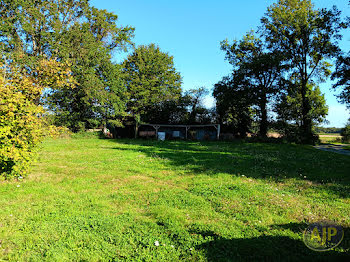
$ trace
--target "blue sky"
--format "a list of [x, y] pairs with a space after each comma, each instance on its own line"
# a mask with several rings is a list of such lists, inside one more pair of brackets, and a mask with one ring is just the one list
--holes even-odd
[[[176, 67], [183, 77], [183, 90], [204, 86], [210, 89], [224, 76], [230, 73], [231, 67], [224, 59], [224, 54], [220, 49], [220, 42], [226, 38], [230, 40], [239, 39], [249, 30], [256, 29], [260, 22], [260, 18], [264, 15], [268, 6], [277, 1], [271, 0], [223, 0], [219, 1], [209, 0], [177, 0], [173, 1], [165, 0], [136, 0], [122, 1], [94, 0], [90, 2], [95, 6], [116, 13], [119, 18], [119, 24], [124, 26], [129, 25], [136, 28], [134, 41], [137, 45], [153, 43], [158, 44], [162, 50], [173, 56]], [[329, 112], [327, 119], [331, 123], [327, 126], [343, 127], [350, 116], [350, 112], [346, 110], [345, 106], [338, 103], [334, 93], [330, 88], [332, 83], [329, 81], [321, 85], [321, 90], [326, 96]], [[331, 7], [334, 3], [346, 15], [350, 16], [350, 7], [347, 0], [314, 0], [316, 7]], [[350, 30], [344, 33], [344, 38], [341, 44], [344, 51], [350, 50]], [[122, 61], [126, 55], [116, 53], [115, 57], [116, 61]], [[205, 103], [209, 106], [213, 104], [213, 97], [208, 97]]]

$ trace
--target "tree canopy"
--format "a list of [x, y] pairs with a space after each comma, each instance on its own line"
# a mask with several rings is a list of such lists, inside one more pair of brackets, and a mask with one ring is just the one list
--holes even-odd
[[340, 50], [338, 42], [341, 38], [340, 30], [346, 26], [341, 20], [340, 13], [334, 6], [331, 10], [323, 9], [316, 9], [310, 0], [280, 0], [268, 8], [267, 14], [261, 19], [262, 23], [261, 29], [269, 46], [278, 48], [285, 56], [284, 60], [289, 63], [289, 74], [298, 77], [301, 86], [300, 90], [302, 102], [301, 106], [302, 114], [302, 123], [301, 125], [304, 142], [312, 142], [314, 138], [312, 132], [312, 120], [309, 113], [311, 109], [311, 102], [307, 94], [307, 86], [314, 81], [324, 81], [331, 73], [330, 69], [331, 65], [329, 59], [335, 57], [339, 54]]
[[142, 45], [135, 49], [133, 53], [128, 56], [123, 65], [123, 77], [127, 91], [127, 112], [131, 114], [139, 123], [155, 108], [160, 108], [163, 103], [171, 101], [177, 101], [181, 95], [181, 88], [182, 80], [180, 75], [176, 70], [174, 66], [173, 57], [161, 51], [159, 47], [154, 44], [151, 44], [147, 46]]
[[268, 123], [268, 118], [267, 107], [271, 99], [275, 97], [280, 93], [282, 74], [285, 68], [282, 62], [283, 57], [281, 53], [274, 49], [268, 49], [265, 43], [254, 35], [254, 32], [249, 32], [239, 41], [235, 41], [230, 45], [227, 40], [223, 41], [221, 44], [221, 48], [226, 54], [226, 58], [233, 67], [234, 74], [239, 75], [244, 83], [245, 87], [250, 94], [251, 104], [256, 106], [258, 109], [258, 116], [260, 121], [259, 135], [263, 137], [267, 137]]
[[337, 79], [337, 81], [334, 85], [333, 87], [336, 88], [341, 88], [340, 94], [338, 96], [339, 100], [343, 103], [349, 108], [350, 108], [350, 52], [347, 56], [343, 56], [343, 55], [339, 56], [336, 65], [336, 69], [332, 76], [332, 79]]
[[72, 72], [77, 84], [77, 88], [73, 89], [63, 87], [59, 89], [46, 90], [44, 102], [56, 116], [56, 122], [77, 130], [81, 126], [87, 126], [90, 120], [102, 119], [111, 116], [112, 118], [124, 112], [123, 102], [124, 100], [120, 74], [120, 66], [111, 62], [113, 50], [125, 49], [132, 44], [131, 39], [133, 35], [134, 29], [117, 25], [118, 16], [105, 10], [101, 10], [91, 6], [87, 0], [39, 1], [31, 0], [27, 1], [19, 0], [12, 1], [2, 0], [0, 11], [2, 19], [0, 23], [0, 46], [7, 58], [15, 62], [34, 76], [38, 73], [36, 67], [39, 60], [48, 58], [63, 62], [68, 62], [71, 66]]
[[219, 82], [214, 86], [213, 95], [216, 100], [216, 109], [218, 116], [219, 121], [223, 126], [223, 131], [230, 132], [235, 134], [240, 137], [246, 137], [251, 130], [251, 125], [253, 120], [252, 109], [251, 111], [252, 104], [251, 93], [247, 90], [245, 81], [240, 74], [233, 73], [231, 76], [225, 77]]

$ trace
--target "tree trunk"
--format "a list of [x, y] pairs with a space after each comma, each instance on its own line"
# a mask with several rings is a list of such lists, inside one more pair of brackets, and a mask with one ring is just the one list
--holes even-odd
[[309, 115], [309, 113], [311, 109], [309, 100], [307, 96], [307, 84], [305, 80], [304, 81], [303, 79], [301, 88], [302, 100], [302, 119], [301, 132], [302, 130], [301, 138], [301, 142], [307, 144], [314, 143], [313, 139], [312, 126], [312, 121]]
[[139, 124], [137, 120], [135, 123], [135, 134], [134, 138], [136, 139], [138, 136]]
[[260, 123], [259, 136], [263, 138], [266, 138], [267, 136], [268, 123], [267, 114], [267, 107], [266, 109], [267, 103], [267, 99], [266, 94], [262, 94], [264, 95], [261, 98], [260, 106], [261, 114], [261, 119]]

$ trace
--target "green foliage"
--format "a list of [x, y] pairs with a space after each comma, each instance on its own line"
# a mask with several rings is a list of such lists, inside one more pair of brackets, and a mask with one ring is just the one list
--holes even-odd
[[280, 0], [269, 8], [262, 20], [262, 25], [261, 29], [268, 44], [272, 47], [277, 48], [280, 52], [284, 54], [284, 60], [289, 66], [289, 72], [291, 76], [297, 77], [301, 86], [300, 91], [302, 102], [301, 106], [302, 120], [302, 140], [306, 143], [311, 142], [313, 137], [312, 130], [312, 121], [310, 112], [312, 108], [311, 102], [307, 94], [308, 90], [307, 86], [314, 79], [324, 81], [330, 74], [330, 69], [331, 65], [327, 60], [338, 55], [340, 50], [338, 46], [338, 40], [341, 39], [340, 30], [345, 27], [340, 18], [340, 12], [335, 7], [331, 10], [324, 9], [316, 10], [310, 0]]
[[144, 114], [142, 120], [147, 123], [175, 124], [208, 124], [216, 121], [215, 110], [213, 109], [208, 109], [204, 106], [203, 101], [208, 92], [207, 88], [202, 87], [185, 91], [183, 95], [180, 95], [178, 99], [173, 99], [160, 102], [147, 109], [147, 114]]
[[[109, 35], [105, 36], [106, 40], [94, 35], [91, 28], [84, 24], [72, 30], [66, 39], [67, 53], [61, 54], [64, 59], [67, 56], [67, 59], [73, 60], [73, 74], [78, 83], [76, 89], [63, 89], [48, 93], [46, 97], [51, 109], [57, 116], [57, 124], [61, 123], [76, 131], [82, 130], [82, 128], [94, 128], [91, 124], [92, 119], [99, 120], [99, 125], [105, 124], [108, 119], [117, 119], [122, 117], [125, 111], [125, 100], [126, 96], [125, 91], [121, 77], [121, 66], [111, 62], [111, 50], [104, 46]], [[84, 123], [84, 125], [77, 125], [78, 121]], [[83, 57], [80, 53], [84, 53]]]
[[315, 132], [319, 134], [328, 134], [326, 133], [334, 134], [339, 133], [341, 132], [341, 128], [333, 127], [327, 127], [318, 126], [314, 127]]
[[46, 137], [50, 137], [55, 139], [58, 138], [69, 138], [72, 136], [72, 132], [66, 127], [62, 127], [51, 125], [49, 126], [47, 126], [46, 129], [44, 129], [47, 133], [46, 132]]
[[100, 127], [101, 125], [100, 121], [97, 119], [88, 119], [87, 122], [88, 127], [92, 129], [96, 129]]
[[200, 87], [196, 89], [192, 89], [185, 92], [184, 96], [188, 101], [189, 114], [186, 122], [190, 124], [207, 124], [211, 122], [211, 121], [215, 121], [210, 114], [209, 110], [203, 105], [204, 99], [208, 94], [210, 92], [204, 87]]
[[[278, 119], [287, 122], [291, 122], [295, 123], [299, 128], [302, 124], [303, 119], [302, 108], [302, 99], [300, 89], [301, 87], [298, 83], [290, 85], [286, 93], [285, 93], [279, 98], [279, 102], [275, 105], [275, 110], [278, 115]], [[326, 104], [325, 96], [321, 92], [319, 87], [314, 85], [309, 84], [307, 87], [307, 96], [310, 103], [310, 109], [308, 117], [312, 120], [313, 125], [321, 124], [326, 121], [326, 117], [328, 113], [328, 107]]]
[[104, 137], [102, 133], [103, 132], [98, 131], [96, 132], [92, 132], [82, 131], [80, 132], [74, 133], [69, 137], [76, 140], [85, 139], [97, 139], [103, 137]]
[[34, 78], [28, 75], [16, 65], [2, 65], [0, 72], [0, 177], [7, 179], [15, 177], [24, 177], [28, 172], [30, 165], [34, 158], [36, 146], [41, 140], [44, 134], [44, 128], [42, 119], [43, 109], [37, 102], [41, 95], [42, 90], [48, 85], [52, 85], [58, 87], [62, 85], [69, 85], [72, 80], [68, 69], [63, 65], [51, 60], [44, 60], [39, 62], [38, 75]]
[[341, 92], [338, 96], [339, 100], [343, 103], [349, 108], [350, 108], [350, 53], [346, 56], [339, 56], [336, 65], [336, 69], [332, 76], [332, 79], [336, 79], [338, 80], [333, 86], [333, 88], [342, 88]]
[[127, 106], [127, 111], [131, 113], [134, 118], [142, 122], [145, 119], [149, 118], [150, 112], [154, 111], [154, 108], [162, 108], [162, 106], [165, 102], [176, 101], [180, 98], [181, 92], [181, 77], [174, 67], [173, 57], [161, 51], [159, 47], [153, 44], [146, 46], [139, 46], [133, 53], [128, 56], [123, 65], [124, 78], [127, 90], [128, 99]]
[[[303, 143], [304, 130], [302, 128], [303, 119], [302, 104], [302, 98], [300, 90], [301, 88], [300, 84], [295, 83], [289, 85], [287, 92], [281, 95], [275, 106], [274, 110], [277, 114], [278, 128], [280, 133], [282, 133], [289, 141], [293, 141], [299, 143]], [[307, 87], [307, 95], [310, 106], [308, 117], [312, 122], [312, 127], [325, 122], [328, 111], [328, 107], [324, 96], [321, 92], [319, 87], [314, 85], [308, 84]], [[317, 135], [315, 133], [310, 141], [314, 143], [318, 141]]]
[[143, 115], [142, 122], [148, 123], [171, 124], [183, 124], [188, 122], [189, 117], [189, 113], [188, 108], [190, 104], [190, 98], [185, 95], [179, 97], [179, 99], [160, 102], [153, 106], [147, 110], [147, 114]]
[[216, 109], [220, 123], [223, 125], [222, 132], [232, 132], [236, 135], [238, 135], [241, 137], [245, 137], [250, 130], [252, 122], [252, 114], [251, 107], [253, 102], [250, 96], [251, 93], [249, 91], [246, 87], [244, 81], [242, 81], [241, 75], [232, 75], [232, 78], [224, 77], [223, 80], [216, 84], [214, 88], [213, 95], [216, 100]]
[[[117, 26], [117, 16], [105, 10], [101, 10], [91, 6], [87, 0], [56, 0], [52, 1], [18, 0], [14, 1], [2, 0], [0, 12], [1, 19], [0, 26], [0, 45], [6, 54], [34, 76], [37, 74], [36, 66], [41, 59], [48, 57], [57, 61], [66, 61], [70, 63], [72, 72], [77, 84], [75, 89], [63, 86], [59, 89], [49, 86], [45, 93], [45, 99], [42, 100], [56, 116], [54, 124], [67, 126], [76, 131], [85, 128], [90, 128], [90, 119], [98, 119], [101, 124], [108, 119], [117, 119], [125, 112], [125, 91], [120, 78], [120, 66], [111, 63], [111, 55], [114, 50], [124, 50], [131, 45], [131, 39], [133, 35], [134, 29], [130, 27]], [[81, 122], [85, 123], [77, 125]]]
[[235, 41], [230, 45], [227, 40], [223, 41], [220, 48], [226, 52], [226, 58], [233, 67], [234, 74], [240, 75], [241, 81], [244, 82], [244, 86], [250, 94], [251, 104], [257, 107], [257, 116], [259, 119], [259, 135], [262, 137], [266, 137], [268, 128], [268, 115], [267, 108], [270, 102], [278, 95], [282, 88], [280, 84], [283, 70], [285, 69], [281, 62], [283, 57], [279, 51], [274, 49], [268, 49], [266, 44], [260, 39], [255, 36], [254, 32], [250, 32], [245, 35], [241, 41]]
[[24, 87], [22, 81], [20, 88], [16, 87], [11, 83], [4, 83], [4, 79], [0, 76], [0, 177], [7, 179], [20, 176], [24, 177], [27, 173], [35, 152], [35, 147], [41, 140], [42, 133], [41, 130], [42, 126], [40, 120], [37, 115], [41, 113], [42, 109], [36, 105], [31, 101], [21, 92], [21, 88], [28, 88], [28, 86]]
[[342, 142], [345, 143], [350, 143], [350, 120], [345, 127], [341, 130]]
[[[337, 60], [335, 72], [332, 75], [332, 80], [336, 79], [338, 80], [333, 86], [333, 88], [342, 88], [341, 92], [338, 96], [340, 102], [344, 103], [349, 109], [350, 107], [350, 52], [346, 55], [340, 55]], [[350, 17], [347, 17], [347, 23], [343, 26], [345, 27], [346, 25], [348, 29], [350, 26]], [[349, 0], [349, 4], [350, 6], [350, 2]]]

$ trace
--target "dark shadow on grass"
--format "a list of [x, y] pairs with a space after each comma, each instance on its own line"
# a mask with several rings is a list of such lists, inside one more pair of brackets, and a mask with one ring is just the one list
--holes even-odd
[[208, 261], [345, 261], [349, 261], [350, 257], [348, 253], [334, 251], [334, 250], [323, 252], [316, 252], [307, 248], [302, 241], [282, 236], [279, 237], [265, 236], [260, 237], [243, 239], [219, 239], [197, 246], [197, 249], [201, 249], [205, 251]]
[[[306, 247], [302, 240], [298, 239], [294, 239], [287, 236], [263, 236], [250, 238], [236, 239], [228, 239], [219, 237], [212, 232], [195, 232], [204, 236], [212, 236], [214, 240], [199, 245], [195, 248], [205, 252], [208, 261], [350, 261], [350, 254], [344, 251], [349, 249], [348, 244], [348, 239], [344, 239], [343, 241], [337, 249], [323, 252], [315, 252]], [[304, 230], [307, 226], [304, 224], [293, 223], [291, 224], [273, 226], [282, 229], [289, 229], [296, 230], [296, 233], [302, 234], [301, 228]], [[344, 234], [348, 236], [350, 230], [346, 229]], [[339, 251], [343, 249], [343, 253]]]
[[[309, 146], [286, 144], [258, 143], [226, 142], [217, 141], [205, 142], [175, 141], [133, 140], [111, 140], [111, 142], [116, 143], [115, 149], [145, 153], [147, 156], [167, 159], [172, 167], [181, 169], [190, 174], [202, 174], [213, 175], [224, 173], [240, 176], [243, 175], [247, 177], [269, 179], [278, 182], [282, 182], [286, 179], [291, 178], [310, 181], [310, 186], [320, 187], [331, 194], [335, 194], [340, 197], [346, 197], [350, 196], [350, 192], [349, 188], [350, 182], [350, 158], [346, 156], [320, 151]], [[133, 145], [131, 149], [119, 144], [121, 144]]]

